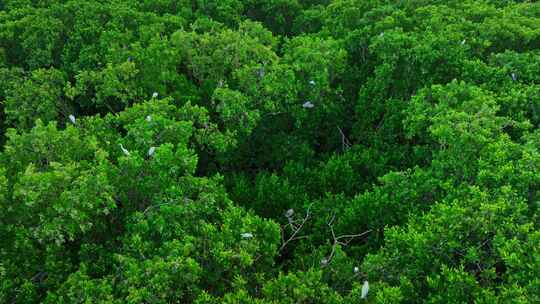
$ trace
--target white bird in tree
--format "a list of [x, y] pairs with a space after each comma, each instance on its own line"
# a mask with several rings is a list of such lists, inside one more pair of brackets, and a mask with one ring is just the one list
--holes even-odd
[[249, 239], [253, 237], [253, 234], [248, 232], [247, 233], [243, 233], [242, 232], [241, 237], [245, 239]]
[[353, 269], [354, 274], [355, 273], [358, 273], [359, 271], [359, 267], [355, 266]]
[[365, 281], [362, 287], [361, 292], [361, 299], [366, 299], [369, 291], [369, 285], [368, 281]]
[[152, 118], [149, 114], [148, 117], [147, 115], [145, 119], [148, 123], [149, 122], [153, 119]]
[[157, 98], [158, 96], [158, 94], [159, 93], [155, 92], [152, 94], [152, 98]]
[[76, 119], [74, 115], [70, 114], [69, 116], [69, 120], [74, 124], [76, 123]]
[[315, 105], [309, 101], [307, 101], [301, 106], [304, 108], [309, 109], [314, 108]]
[[157, 148], [153, 146], [149, 148], [148, 152], [148, 156], [152, 156], [154, 153], [156, 149]]
[[294, 210], [292, 209], [288, 209], [285, 214], [285, 215], [287, 218], [291, 218], [294, 214]]
[[124, 148], [122, 144], [120, 144], [120, 147], [124, 155], [129, 156], [130, 156], [130, 152], [126, 149]]
[[511, 73], [511, 77], [514, 82], [517, 81], [517, 75], [515, 73]]
[[310, 79], [309, 84], [313, 86], [314, 85], [316, 84], [314, 80], [311, 80]]

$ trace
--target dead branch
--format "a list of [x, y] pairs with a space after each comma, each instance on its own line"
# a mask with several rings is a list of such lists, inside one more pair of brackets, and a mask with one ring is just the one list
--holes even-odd
[[348, 245], [353, 239], [364, 236], [372, 231], [371, 229], [358, 234], [347, 234], [336, 236], [333, 225], [333, 221], [335, 220], [335, 214], [333, 214], [330, 220], [327, 224], [329, 226], [332, 236], [333, 242], [331, 251], [328, 257], [324, 258], [321, 262], [321, 266], [324, 267], [328, 265], [332, 260], [334, 256], [337, 246], [340, 245], [344, 247]]
[[285, 233], [285, 229], [289, 226], [290, 226], [293, 232], [289, 238], [283, 242], [282, 246], [281, 246], [278, 251], [280, 255], [282, 251], [290, 242], [301, 239], [309, 237], [307, 235], [301, 236], [297, 236], [300, 231], [301, 231], [305, 224], [309, 219], [311, 215], [310, 210], [313, 204], [312, 202], [308, 207], [306, 211], [306, 214], [303, 219], [298, 220], [294, 220], [292, 219], [292, 215], [286, 217], [289, 221], [289, 223], [285, 225], [282, 229], [282, 239], [285, 239], [284, 235]]
[[338, 125], [337, 128], [339, 131], [341, 135], [342, 139], [342, 149], [345, 150], [351, 147], [352, 145], [351, 143], [346, 136], [342, 130]]

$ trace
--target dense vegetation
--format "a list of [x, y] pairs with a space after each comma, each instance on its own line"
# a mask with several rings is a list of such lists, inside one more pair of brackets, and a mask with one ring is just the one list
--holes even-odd
[[511, 303], [540, 303], [540, 3], [533, 1], [487, 0], [78, 0], [2, 0], [0, 10], [0, 303]]

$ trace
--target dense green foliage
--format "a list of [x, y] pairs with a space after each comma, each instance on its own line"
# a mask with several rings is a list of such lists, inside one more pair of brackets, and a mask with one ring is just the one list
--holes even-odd
[[540, 3], [535, 1], [485, 0], [408, 0], [2, 0], [0, 8], [0, 303], [481, 303], [540, 303]]

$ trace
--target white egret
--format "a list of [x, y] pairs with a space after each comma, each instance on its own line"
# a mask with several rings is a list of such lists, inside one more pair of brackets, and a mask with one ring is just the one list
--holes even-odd
[[517, 81], [517, 76], [514, 72], [513, 74], [512, 72], [511, 77], [514, 82]]
[[149, 114], [148, 117], [147, 115], [145, 119], [148, 123], [149, 122], [153, 119], [152, 118]]
[[124, 155], [129, 156], [130, 156], [130, 152], [126, 149], [124, 148], [122, 144], [120, 144], [120, 147]]
[[253, 234], [248, 232], [247, 233], [243, 233], [242, 232], [241, 237], [245, 239], [249, 239], [253, 237]]
[[309, 83], [310, 85], [314, 86], [316, 84], [314, 80], [310, 80]]
[[355, 266], [353, 269], [354, 274], [355, 273], [358, 273], [359, 271], [359, 267]]
[[369, 291], [369, 285], [368, 281], [364, 281], [364, 283], [361, 290], [361, 299], [366, 299]]
[[301, 106], [304, 108], [309, 109], [314, 108], [315, 105], [309, 101], [307, 101]]
[[154, 99], [158, 97], [158, 93], [156, 92], [155, 91], [152, 95], [152, 99], [153, 97]]
[[76, 123], [76, 119], [74, 115], [70, 114], [69, 116], [69, 120], [74, 124]]
[[152, 156], [154, 153], [156, 149], [157, 148], [153, 146], [149, 148], [148, 152], [148, 156]]
[[285, 215], [287, 218], [291, 218], [294, 214], [294, 210], [292, 209], [288, 209], [285, 214]]

